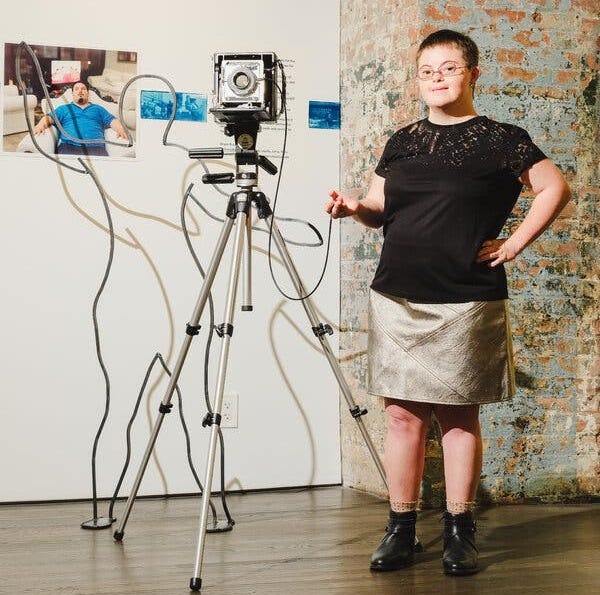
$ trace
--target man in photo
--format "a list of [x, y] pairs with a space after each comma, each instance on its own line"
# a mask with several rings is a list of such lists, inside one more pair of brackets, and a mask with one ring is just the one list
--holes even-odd
[[[103, 107], [89, 102], [89, 90], [86, 84], [82, 82], [76, 82], [72, 88], [73, 101], [69, 104], [60, 106], [55, 109], [55, 116], [65, 132], [59, 128], [59, 139], [57, 149], [57, 154], [71, 155], [108, 156], [104, 139], [104, 130], [111, 127], [116, 133], [118, 138], [127, 139], [126, 133], [120, 121], [116, 117]], [[34, 134], [39, 134], [55, 123], [51, 113], [43, 116], [34, 128]], [[77, 140], [93, 141], [84, 143]]]

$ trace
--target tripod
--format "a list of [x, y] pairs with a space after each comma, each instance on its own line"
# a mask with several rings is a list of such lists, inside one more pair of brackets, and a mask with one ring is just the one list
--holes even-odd
[[[258, 165], [273, 175], [278, 169], [268, 160], [253, 150], [258, 130], [258, 122], [235, 122], [227, 125], [225, 134], [236, 135], [236, 173], [203, 175], [204, 183], [230, 183], [235, 180], [239, 190], [231, 194], [227, 207], [225, 220], [191, 319], [186, 328], [186, 335], [174, 367], [149, 440], [119, 526], [114, 535], [115, 540], [121, 541], [141, 481], [165, 416], [172, 408], [171, 400], [193, 338], [199, 331], [199, 321], [207, 300], [224, 252], [235, 225], [234, 241], [223, 321], [216, 329], [217, 335], [222, 339], [214, 399], [213, 412], [206, 415], [201, 425], [211, 427], [200, 515], [198, 542], [193, 576], [190, 580], [190, 589], [198, 592], [201, 588], [201, 572], [208, 521], [208, 511], [215, 461], [230, 343], [233, 332], [234, 313], [240, 271], [244, 263], [242, 311], [252, 310], [251, 297], [251, 208], [255, 206], [259, 218], [267, 223], [272, 232], [272, 237], [298, 295], [305, 296], [306, 291], [281, 234], [275, 222], [266, 195], [255, 190], [258, 180]], [[383, 466], [362, 420], [367, 411], [356, 405], [326, 336], [334, 333], [329, 325], [320, 323], [310, 297], [301, 301], [315, 335], [318, 339], [353, 416], [356, 421], [382, 479], [386, 481]], [[223, 149], [196, 149], [189, 152], [191, 158], [223, 157]]]

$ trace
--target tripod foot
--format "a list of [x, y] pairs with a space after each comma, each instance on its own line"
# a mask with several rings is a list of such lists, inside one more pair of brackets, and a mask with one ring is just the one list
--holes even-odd
[[110, 527], [114, 523], [116, 519], [103, 517], [94, 518], [80, 524], [82, 529], [94, 530], [105, 529]]
[[124, 532], [122, 531], [115, 531], [113, 535], [114, 540], [119, 542], [122, 541], [124, 534]]
[[201, 590], [201, 586], [202, 580], [201, 578], [191, 578], [190, 581], [190, 590], [196, 592]]

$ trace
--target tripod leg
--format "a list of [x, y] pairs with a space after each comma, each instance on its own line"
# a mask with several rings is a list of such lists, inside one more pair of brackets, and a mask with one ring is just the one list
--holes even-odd
[[249, 214], [246, 219], [246, 240], [244, 246], [243, 261], [244, 265], [243, 286], [243, 299], [241, 309], [243, 311], [253, 311], [252, 298], [252, 242], [251, 238], [252, 218]]
[[[225, 310], [225, 321], [220, 327], [219, 334], [222, 339], [213, 410], [213, 414], [206, 417], [202, 425], [210, 425], [211, 429], [203, 492], [202, 497], [197, 550], [193, 577], [190, 580], [190, 590], [195, 591], [201, 590], [201, 573], [207, 525], [208, 510], [214, 470], [216, 448], [221, 417], [222, 404], [227, 366], [230, 342], [233, 331], [233, 319], [236, 295], [245, 236], [247, 232], [246, 225], [247, 212], [239, 211], [238, 218]], [[249, 202], [244, 208], [249, 209]]]
[[[217, 270], [230, 235], [234, 220], [228, 217], [225, 222], [210, 264], [207, 270], [201, 292], [190, 321], [187, 326], [186, 334], [164, 396], [159, 408], [159, 414], [155, 421], [151, 435], [141, 462], [120, 523], [114, 534], [114, 539], [120, 542], [123, 538], [124, 529], [127, 522], [141, 482], [161, 427], [165, 414], [170, 412], [172, 407], [171, 400], [194, 335], [198, 333], [198, 324], [211, 289]], [[205, 488], [210, 494], [210, 487], [207, 488], [205, 483]]]
[[[336, 357], [325, 335], [334, 333], [330, 327], [319, 322], [314, 307], [309, 297], [300, 301], [309, 319], [314, 333], [320, 341], [323, 350], [349, 408], [350, 413], [355, 419], [368, 449], [379, 473], [385, 485], [387, 486], [385, 470], [378, 453], [374, 446], [361, 417], [367, 413], [367, 409], [362, 409], [355, 403], [350, 389], [343, 375]], [[269, 226], [272, 226], [273, 238], [296, 290], [299, 296], [306, 296], [306, 291], [283, 238], [274, 220], [270, 216], [266, 218]]]

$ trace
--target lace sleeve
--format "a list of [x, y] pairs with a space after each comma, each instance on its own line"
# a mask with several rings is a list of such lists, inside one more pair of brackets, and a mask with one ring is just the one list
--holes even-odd
[[536, 163], [546, 158], [546, 156], [532, 140], [529, 135], [525, 130], [518, 128], [516, 138], [510, 151], [509, 160], [509, 168], [514, 175], [518, 178], [522, 173]]
[[383, 148], [383, 153], [379, 162], [375, 168], [375, 173], [383, 178], [387, 177], [387, 172], [390, 153], [390, 146], [392, 139], [390, 138], [387, 142], [384, 149]]
[[398, 131], [388, 139], [386, 144], [382, 155], [375, 169], [375, 173], [380, 176], [385, 178], [387, 176], [388, 166], [390, 159], [398, 134]]

